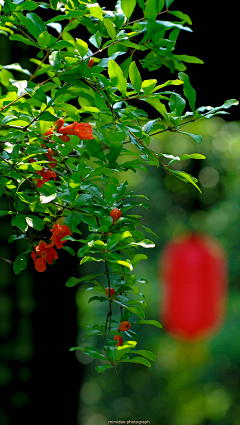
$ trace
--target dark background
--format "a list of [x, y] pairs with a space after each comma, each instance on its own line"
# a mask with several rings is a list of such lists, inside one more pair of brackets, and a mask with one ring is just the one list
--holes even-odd
[[[41, 423], [48, 425], [76, 425], [77, 421], [78, 392], [81, 382], [83, 368], [74, 355], [68, 351], [71, 346], [75, 345], [77, 329], [74, 289], [64, 287], [66, 280], [71, 276], [77, 276], [77, 260], [62, 251], [57, 265], [48, 268], [47, 272], [38, 274], [30, 264], [28, 271], [22, 273], [21, 281], [11, 273], [8, 265], [0, 262], [0, 276], [7, 276], [1, 283], [1, 289], [7, 294], [11, 304], [10, 331], [2, 331], [3, 342], [1, 356], [10, 373], [10, 379], [4, 375], [6, 385], [2, 386], [2, 414], [1, 425], [20, 423], [27, 425]], [[179, 36], [176, 53], [196, 56], [204, 61], [204, 65], [187, 64], [187, 71], [192, 85], [197, 93], [196, 107], [208, 105], [219, 106], [227, 99], [235, 98], [239, 99], [239, 59], [238, 48], [239, 44], [238, 9], [231, 3], [223, 5], [216, 0], [209, 2], [199, 2], [175, 0], [171, 8], [188, 14], [193, 22], [193, 33], [182, 31]], [[3, 65], [16, 62], [34, 71], [34, 65], [28, 62], [28, 57], [35, 57], [34, 50], [14, 42], [7, 42], [7, 38], [0, 34], [0, 63]], [[24, 288], [24, 276], [30, 280], [30, 289], [32, 293], [32, 307], [19, 307], [20, 298], [18, 284]], [[163, 68], [151, 74], [144, 70], [143, 78], [157, 78], [159, 83], [171, 78], [177, 78], [177, 73], [172, 75], [168, 69]], [[19, 252], [14, 252], [11, 244], [9, 248], [3, 248], [8, 239], [7, 228], [7, 220], [3, 220], [1, 227], [2, 256], [7, 249], [10, 259], [14, 259]], [[232, 115], [224, 115], [224, 120], [239, 120], [239, 107], [234, 107], [229, 110]], [[29, 325], [28, 340], [21, 342], [24, 354], [19, 353], [19, 343], [22, 334], [27, 335], [26, 330]], [[49, 19], [48, 11], [42, 10], [41, 15], [45, 20]], [[24, 349], [30, 341], [31, 349], [26, 356]], [[131, 17], [137, 19], [137, 14]], [[9, 361], [9, 353], [12, 353]], [[5, 319], [4, 313], [1, 318]]]

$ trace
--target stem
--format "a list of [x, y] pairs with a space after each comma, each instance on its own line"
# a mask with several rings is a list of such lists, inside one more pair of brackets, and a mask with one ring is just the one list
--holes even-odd
[[0, 257], [0, 261], [3, 261], [9, 263], [9, 264], [13, 264], [13, 261], [6, 259], [2, 257]]
[[[105, 328], [105, 330], [106, 330], [108, 319], [108, 317], [110, 317], [109, 324], [109, 333], [111, 329], [111, 324], [112, 308], [112, 301], [113, 300], [109, 299], [109, 311], [107, 317]], [[110, 289], [110, 285], [111, 285], [110, 281], [108, 265], [106, 258], [105, 261], [106, 271], [108, 283], [109, 294], [108, 292], [109, 296], [111, 294]]]

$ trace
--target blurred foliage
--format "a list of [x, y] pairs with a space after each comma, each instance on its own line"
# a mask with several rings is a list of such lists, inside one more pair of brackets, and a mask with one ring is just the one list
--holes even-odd
[[[190, 138], [182, 134], [163, 133], [154, 137], [153, 148], [158, 152], [169, 152], [173, 155], [191, 154], [197, 151], [207, 157], [204, 161], [187, 160], [175, 165], [177, 170], [181, 166], [199, 180], [202, 195], [196, 189], [173, 177], [161, 168], [149, 168], [147, 180], [143, 171], [138, 170], [136, 174], [128, 170], [127, 178], [131, 189], [137, 190], [149, 197], [150, 208], [144, 211], [143, 222], [151, 223], [151, 228], [160, 238], [153, 238], [157, 248], [148, 251], [149, 257], [147, 270], [143, 261], [137, 268], [136, 275], [145, 277], [149, 283], [143, 287], [149, 305], [148, 309], [153, 319], [159, 320], [161, 293], [161, 284], [159, 277], [159, 256], [164, 245], [169, 239], [189, 230], [206, 232], [217, 238], [226, 250], [229, 261], [229, 273], [230, 277], [228, 305], [225, 324], [213, 337], [197, 343], [183, 343], [174, 339], [163, 330], [152, 327], [150, 333], [144, 325], [139, 329], [140, 337], [157, 356], [157, 361], [153, 363], [151, 370], [140, 365], [119, 367], [115, 373], [114, 369], [96, 377], [95, 368], [95, 361], [80, 352], [76, 353], [78, 360], [84, 364], [87, 370], [85, 380], [80, 391], [80, 405], [78, 420], [80, 425], [104, 425], [110, 420], [149, 420], [152, 425], [240, 425], [240, 411], [239, 388], [240, 366], [239, 354], [240, 344], [239, 328], [240, 322], [240, 295], [239, 288], [240, 266], [240, 229], [239, 222], [240, 200], [239, 182], [240, 166], [240, 122], [226, 122], [220, 117], [209, 120], [205, 119], [187, 126], [187, 132], [203, 134], [203, 143], [197, 146]], [[77, 342], [82, 344], [86, 326], [93, 324], [96, 317], [102, 314], [102, 321], [105, 316], [104, 307], [86, 303], [91, 293], [85, 292], [86, 286], [80, 285], [77, 292], [77, 297], [79, 333]], [[84, 340], [86, 345], [97, 344], [97, 339]], [[80, 273], [86, 273], [89, 266], [84, 265], [79, 268]], [[132, 213], [140, 212], [137, 207]], [[91, 264], [91, 273], [95, 272]]]

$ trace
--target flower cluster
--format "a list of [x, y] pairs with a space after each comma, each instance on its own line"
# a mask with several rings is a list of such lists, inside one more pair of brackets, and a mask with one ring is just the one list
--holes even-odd
[[74, 135], [78, 136], [81, 140], [86, 139], [86, 140], [93, 139], [92, 132], [93, 131], [92, 126], [88, 123], [79, 123], [75, 122], [63, 128], [64, 120], [60, 119], [55, 122], [55, 126], [51, 128], [44, 133], [45, 136], [50, 136], [52, 135], [54, 131], [58, 133], [62, 134], [62, 136], [59, 136], [62, 141], [67, 142], [70, 140], [69, 135]]
[[49, 240], [53, 241], [49, 244], [45, 243], [47, 242], [42, 241], [35, 247], [31, 254], [31, 258], [34, 260], [34, 264], [35, 268], [38, 272], [42, 272], [46, 270], [46, 262], [52, 264], [53, 259], [58, 259], [57, 251], [52, 247], [56, 244], [56, 248], [61, 249], [65, 241], [60, 241], [64, 236], [71, 235], [71, 231], [67, 225], [62, 225], [55, 223], [52, 229], [51, 228], [52, 236]]

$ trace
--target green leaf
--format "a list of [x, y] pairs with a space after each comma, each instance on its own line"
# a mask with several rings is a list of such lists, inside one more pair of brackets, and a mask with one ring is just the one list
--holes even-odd
[[154, 320], [140, 320], [136, 322], [131, 323], [133, 324], [131, 325], [142, 324], [153, 325], [159, 328], [162, 328], [162, 326], [158, 321]]
[[174, 57], [180, 61], [186, 62], [187, 63], [191, 63], [204, 64], [204, 62], [200, 59], [194, 56], [182, 55], [174, 55]]
[[86, 42], [81, 39], [76, 39], [76, 47], [78, 51], [82, 58], [83, 57], [86, 55], [86, 54], [88, 50], [88, 44]]
[[23, 255], [19, 255], [16, 259], [13, 264], [13, 268], [14, 272], [16, 275], [20, 273], [22, 270], [26, 269], [27, 265], [27, 261], [25, 256]]
[[133, 12], [135, 8], [136, 4], [136, 0], [121, 0], [121, 7], [123, 12], [127, 19], [129, 19]]
[[85, 4], [86, 6], [89, 10], [90, 14], [94, 17], [98, 18], [99, 20], [103, 21], [103, 13], [101, 8], [98, 3], [94, 3], [90, 4]]
[[70, 255], [75, 256], [75, 252], [71, 247], [67, 246], [63, 246], [62, 248], [67, 251]]
[[77, 227], [79, 223], [80, 225], [81, 219], [81, 217], [80, 219], [79, 214], [74, 211], [68, 215], [65, 219], [64, 222], [70, 229], [72, 234]]
[[146, 358], [152, 361], [155, 361], [156, 359], [156, 358], [155, 354], [148, 350], [131, 350], [131, 353], [137, 354]]
[[22, 36], [22, 35], [13, 34], [8, 38], [12, 41], [19, 41], [25, 44], [34, 46], [35, 48], [37, 45], [38, 44], [31, 41], [27, 38]]
[[118, 89], [124, 96], [126, 96], [127, 82], [128, 81], [124, 78], [123, 73], [121, 69], [117, 63], [114, 60], [110, 59], [108, 65], [108, 71], [109, 77], [111, 81]]
[[133, 268], [135, 268], [139, 262], [140, 261], [145, 259], [149, 259], [148, 258], [145, 254], [136, 254], [131, 261]]
[[185, 154], [182, 156], [181, 156], [180, 160], [191, 159], [191, 158], [194, 159], [206, 159], [206, 157], [204, 155], [196, 153], [192, 154]]
[[147, 80], [144, 80], [142, 83], [142, 88], [145, 94], [151, 94], [153, 90], [156, 85], [157, 81], [156, 79], [151, 79]]
[[146, 20], [153, 21], [155, 20], [158, 13], [159, 12], [161, 11], [164, 5], [164, 1], [160, 0], [147, 0], [145, 6], [144, 16]]
[[107, 365], [103, 365], [97, 366], [95, 368], [97, 372], [101, 373], [105, 371], [106, 369], [114, 367], [112, 365], [108, 364]]
[[182, 171], [172, 170], [168, 168], [168, 171], [174, 175], [176, 177], [180, 179], [186, 183], [190, 183], [196, 187], [200, 193], [202, 193], [200, 189], [195, 182], [198, 180], [194, 178], [189, 174], [187, 173]]
[[184, 21], [190, 25], [192, 25], [192, 22], [189, 16], [180, 11], [172, 11], [170, 10], [167, 12], [177, 17], [181, 20]]
[[44, 226], [44, 223], [42, 219], [36, 216], [28, 216], [25, 218], [28, 225], [33, 228], [39, 231], [43, 230]]
[[104, 26], [106, 27], [108, 33], [112, 40], [114, 40], [116, 37], [116, 31], [112, 21], [109, 18], [105, 18], [103, 22], [104, 22]]
[[57, 195], [58, 194], [54, 193], [50, 195], [40, 195], [40, 202], [43, 204], [48, 203], [55, 199]]
[[199, 144], [202, 143], [202, 136], [200, 135], [195, 135], [191, 133], [179, 131], [177, 132], [183, 134], [187, 135], [192, 138], [195, 142]]
[[169, 7], [173, 2], [175, 0], [165, 0], [166, 8], [170, 8]]
[[98, 296], [94, 296], [92, 297], [88, 300], [88, 304], [89, 303], [96, 300], [96, 301], [103, 302], [109, 300], [105, 297]]
[[46, 27], [42, 19], [35, 13], [28, 13], [26, 16], [27, 19], [31, 21], [33, 25], [30, 25], [35, 28], [35, 30], [38, 34], [38, 36], [45, 31], [46, 31]]
[[28, 226], [27, 222], [26, 224], [25, 216], [21, 214], [16, 214], [16, 216], [12, 218], [11, 223], [12, 226], [16, 226], [17, 227], [23, 232], [25, 232], [27, 230]]
[[46, 31], [43, 32], [39, 35], [37, 39], [38, 43], [42, 49], [46, 48], [51, 42], [51, 38], [50, 34]]
[[89, 346], [83, 349], [84, 353], [92, 357], [97, 358], [103, 360], [107, 360], [106, 356], [102, 354], [102, 352], [96, 348], [92, 346]]
[[188, 75], [183, 72], [180, 72], [178, 75], [179, 79], [183, 81], [184, 83], [183, 90], [185, 95], [189, 102], [189, 104], [193, 112], [195, 111], [196, 93], [196, 92], [191, 85], [190, 82]]
[[99, 49], [101, 46], [102, 38], [98, 30], [96, 33], [89, 38], [89, 40], [95, 47]]
[[109, 158], [109, 165], [113, 164], [116, 160], [120, 154], [121, 151], [123, 146], [123, 143], [121, 142], [116, 141], [116, 142], [113, 141], [110, 148], [109, 153], [108, 160]]
[[130, 359], [120, 359], [119, 362], [123, 362], [136, 363], [142, 364], [148, 367], [151, 367], [151, 363], [146, 359], [142, 357], [134, 357]]
[[146, 318], [145, 317], [145, 314], [142, 309], [138, 306], [126, 306], [126, 308], [130, 311], [135, 314], [142, 319]]
[[134, 88], [137, 92], [138, 93], [140, 93], [141, 88], [142, 84], [142, 81], [141, 76], [136, 65], [135, 61], [131, 63], [129, 67], [129, 77], [132, 84]]
[[57, 51], [53, 52], [52, 53], [49, 57], [49, 61], [52, 66], [57, 70], [59, 70], [61, 66], [61, 57], [59, 52]]
[[69, 279], [68, 280], [65, 285], [68, 287], [72, 287], [78, 284], [78, 283], [90, 281], [94, 280], [96, 277], [104, 275], [102, 274], [104, 273], [100, 274], [87, 275], [83, 277], [79, 278], [72, 277]]

